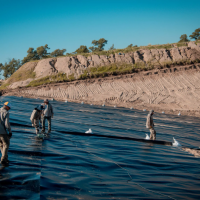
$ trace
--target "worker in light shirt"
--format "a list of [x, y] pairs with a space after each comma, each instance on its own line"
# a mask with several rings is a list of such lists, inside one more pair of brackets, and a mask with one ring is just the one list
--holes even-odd
[[51, 131], [51, 117], [52, 119], [54, 114], [53, 112], [53, 108], [51, 104], [49, 103], [48, 99], [45, 99], [44, 102], [44, 104], [41, 104], [44, 106], [44, 110], [42, 116], [42, 133], [45, 133], [45, 123], [46, 119], [48, 123], [48, 133], [52, 132]]
[[9, 111], [11, 107], [11, 103], [9, 102], [5, 102], [3, 107], [0, 110], [0, 147], [2, 156], [1, 159], [1, 164], [6, 165], [10, 164], [9, 163], [8, 156], [8, 151], [10, 143], [10, 140], [12, 136], [11, 125], [10, 127], [9, 116]]

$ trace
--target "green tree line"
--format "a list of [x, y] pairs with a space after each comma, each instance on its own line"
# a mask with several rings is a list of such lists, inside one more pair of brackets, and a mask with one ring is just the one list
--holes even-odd
[[[192, 39], [196, 40], [200, 40], [200, 28], [199, 28], [195, 30], [189, 37]], [[184, 34], [180, 36], [180, 38], [179, 42], [186, 42], [190, 41], [188, 38], [187, 34]]]
[[0, 72], [3, 71], [3, 76], [6, 78], [10, 77], [13, 73], [21, 67], [21, 63], [20, 59], [17, 60], [13, 58], [12, 60], [9, 60], [9, 62], [5, 62], [4, 66], [1, 62], [0, 65]]
[[[4, 72], [3, 73], [2, 75], [6, 78], [8, 78], [17, 70], [24, 64], [31, 61], [38, 60], [46, 58], [50, 58], [55, 57], [64, 56], [64, 54], [66, 51], [66, 49], [57, 49], [50, 53], [48, 52], [49, 48], [47, 43], [46, 45], [38, 47], [35, 49], [31, 47], [27, 50], [27, 56], [22, 59], [23, 60], [16, 59], [12, 59], [7, 62], [3, 63], [5, 64], [0, 63], [0, 72]], [[65, 55], [74, 55], [84, 53], [95, 52], [99, 52], [104, 50], [104, 48], [108, 41], [103, 38], [98, 39], [100, 40], [93, 40], [92, 42], [92, 46], [88, 48], [84, 45], [80, 45], [80, 47], [74, 52], [70, 53], [66, 53]], [[200, 40], [200, 28], [197, 28], [189, 37], [192, 39], [196, 40]], [[184, 34], [180, 36], [180, 41], [178, 42], [186, 42], [190, 41], [187, 36], [188, 35]], [[129, 44], [127, 48], [137, 47], [137, 45], [133, 46], [133, 44]], [[109, 50], [113, 50], [115, 49], [114, 44], [109, 48]]]
[[[47, 51], [50, 49], [47, 43], [46, 45], [38, 47], [35, 49], [31, 47], [27, 50], [27, 56], [25, 57], [21, 60], [17, 60], [13, 58], [13, 59], [6, 62], [4, 64], [0, 63], [0, 72], [4, 72], [3, 73], [4, 78], [8, 78], [24, 64], [31, 61], [38, 60], [46, 58], [49, 58], [63, 56], [66, 51], [66, 49], [57, 49], [50, 53]], [[88, 48], [87, 47], [87, 46], [82, 45], [74, 52], [70, 54], [79, 54], [84, 53], [95, 52], [104, 50], [104, 47], [107, 42], [108, 41], [103, 38], [100, 38], [102, 39], [92, 41], [93, 46]], [[70, 53], [66, 53], [67, 56]]]

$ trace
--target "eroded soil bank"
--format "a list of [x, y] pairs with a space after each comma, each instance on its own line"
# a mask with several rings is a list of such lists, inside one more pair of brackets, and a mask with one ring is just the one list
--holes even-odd
[[37, 87], [23, 87], [11, 90], [12, 89], [2, 91], [2, 95], [9, 96], [13, 95], [16, 96], [22, 96], [30, 98], [53, 98], [56, 100], [67, 100], [73, 102], [82, 102], [95, 105], [100, 105], [104, 104], [107, 106], [127, 107], [141, 110], [145, 109], [148, 110], [153, 109], [157, 112], [165, 111], [166, 114], [178, 114], [180, 110], [182, 115], [200, 116], [200, 108], [199, 104], [200, 100], [200, 63], [195, 64], [184, 66], [180, 66], [163, 69], [157, 69], [149, 71], [125, 75], [77, 81], [53, 84], [39, 86]]

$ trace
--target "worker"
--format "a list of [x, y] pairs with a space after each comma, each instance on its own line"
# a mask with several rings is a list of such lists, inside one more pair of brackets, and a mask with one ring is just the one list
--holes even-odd
[[156, 138], [156, 132], [154, 128], [154, 124], [153, 119], [154, 110], [150, 110], [150, 111], [147, 117], [146, 124], [146, 129], [147, 127], [150, 131], [150, 140], [155, 140]]
[[42, 110], [44, 109], [43, 105], [38, 105], [33, 111], [31, 115], [30, 119], [32, 123], [32, 126], [35, 127], [36, 131], [36, 134], [39, 134], [39, 123], [43, 123], [41, 122], [41, 118]]
[[9, 116], [9, 111], [11, 107], [11, 103], [9, 102], [5, 102], [3, 107], [0, 110], [0, 141], [1, 155], [2, 153], [1, 160], [1, 164], [6, 165], [10, 164], [9, 163], [8, 156], [8, 151], [10, 143], [10, 140], [12, 136], [11, 125], [10, 127]]
[[44, 110], [42, 116], [42, 133], [45, 133], [45, 121], [47, 118], [48, 124], [48, 132], [46, 133], [50, 133], [51, 131], [51, 117], [52, 119], [54, 114], [53, 112], [53, 108], [51, 104], [49, 103], [48, 99], [45, 99], [44, 102], [44, 104], [41, 104], [44, 106]]

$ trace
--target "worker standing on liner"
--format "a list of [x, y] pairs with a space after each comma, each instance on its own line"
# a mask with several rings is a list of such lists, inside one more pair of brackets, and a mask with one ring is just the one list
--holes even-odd
[[150, 131], [150, 140], [155, 140], [156, 138], [156, 132], [154, 128], [154, 124], [153, 119], [154, 110], [150, 110], [150, 111], [147, 117], [146, 124], [146, 129], [147, 127]]
[[9, 164], [8, 155], [8, 151], [10, 143], [10, 138], [12, 137], [12, 133], [10, 124], [9, 119], [9, 111], [11, 107], [11, 104], [9, 102], [5, 102], [3, 107], [0, 110], [0, 145], [2, 157], [1, 158], [1, 164], [7, 165]]
[[43, 107], [44, 105], [44, 111], [42, 115], [42, 133], [46, 132], [45, 131], [45, 122], [46, 118], [48, 122], [48, 133], [52, 132], [51, 131], [51, 117], [52, 119], [54, 114], [53, 112], [53, 108], [51, 104], [49, 103], [48, 99], [45, 99], [44, 102]]
[[39, 105], [35, 108], [34, 109], [31, 115], [30, 119], [33, 127], [35, 127], [36, 131], [36, 134], [39, 134], [39, 123], [41, 123], [41, 116], [43, 108], [43, 105]]

